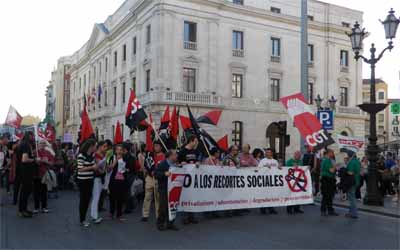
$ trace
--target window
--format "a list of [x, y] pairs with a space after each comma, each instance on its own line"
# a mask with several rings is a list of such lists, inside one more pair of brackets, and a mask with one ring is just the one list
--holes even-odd
[[233, 4], [237, 4], [242, 5], [244, 4], [244, 0], [233, 0]]
[[233, 74], [232, 77], [232, 97], [239, 98], [243, 97], [242, 96], [243, 77], [243, 75], [239, 74], [238, 74]]
[[123, 57], [123, 62], [126, 62], [126, 57], [127, 59], [126, 54], [126, 50], [127, 52], [126, 48], [126, 44], [124, 44], [122, 49]]
[[272, 7], [270, 9], [271, 12], [279, 14], [281, 13], [281, 9], [280, 8]]
[[313, 63], [314, 61], [314, 45], [310, 44], [308, 46], [308, 63]]
[[114, 67], [117, 67], [117, 63], [118, 55], [116, 50], [114, 53]]
[[383, 92], [378, 92], [378, 99], [380, 100], [384, 100], [385, 98], [385, 93]]
[[308, 102], [309, 104], [313, 104], [314, 100], [314, 87], [312, 82], [309, 82], [308, 85]]
[[131, 86], [133, 91], [136, 93], [136, 77], [133, 77], [132, 80], [132, 86]]
[[108, 105], [108, 96], [107, 95], [108, 93], [106, 89], [104, 91], [104, 106], [107, 107]]
[[280, 57], [281, 53], [281, 42], [279, 38], [276, 38], [272, 37], [271, 39], [272, 47], [272, 56], [275, 57]]
[[136, 52], [137, 48], [137, 39], [135, 36], [133, 39], [133, 49], [132, 47], [133, 51], [133, 55], [136, 55], [137, 50]]
[[196, 90], [196, 69], [190, 68], [183, 68], [183, 91], [186, 92], [195, 92]]
[[102, 70], [102, 64], [103, 63], [99, 62], [99, 74], [101, 78]]
[[114, 87], [113, 90], [113, 105], [116, 106], [117, 104], [117, 87]]
[[82, 86], [82, 80], [83, 79], [79, 78], [79, 92], [81, 90]]
[[148, 25], [146, 28], [146, 45], [149, 45], [151, 42], [151, 25]]
[[125, 101], [126, 97], [126, 84], [124, 81], [122, 84], [122, 103], [124, 104], [126, 100]]
[[348, 51], [345, 50], [341, 50], [340, 53], [340, 65], [344, 67], [348, 67]]
[[124, 139], [124, 124], [120, 124], [121, 128], [122, 139], [123, 137]]
[[105, 61], [105, 71], [107, 74], [108, 70], [108, 59], [106, 56]]
[[279, 101], [280, 97], [280, 79], [271, 79], [271, 101]]
[[244, 46], [243, 45], [243, 32], [239, 31], [233, 31], [233, 35], [232, 39], [233, 45], [233, 49], [242, 50], [243, 50]]
[[93, 72], [93, 76], [95, 80], [96, 78], [96, 66], [94, 66]]
[[150, 70], [146, 70], [146, 92], [150, 91], [150, 83], [151, 77], [150, 79], [151, 75], [150, 76], [151, 71]]
[[232, 140], [233, 144], [236, 145], [241, 146], [242, 144], [243, 125], [244, 124], [240, 121], [234, 121], [233, 123]]
[[346, 87], [341, 87], [340, 90], [340, 105], [343, 106], [348, 106], [348, 88]]
[[384, 114], [378, 114], [378, 121], [380, 122], [384, 122]]
[[310, 15], [308, 15], [308, 20], [310, 21], [314, 21], [314, 16]]
[[342, 26], [348, 28], [350, 27], [350, 23], [344, 22], [342, 22]]
[[197, 39], [197, 24], [192, 22], [185, 21], [184, 24], [184, 48], [187, 49], [195, 50], [197, 49], [196, 45]]
[[115, 134], [115, 125], [112, 125], [112, 129], [111, 127], [112, 131], [112, 138], [114, 138]]

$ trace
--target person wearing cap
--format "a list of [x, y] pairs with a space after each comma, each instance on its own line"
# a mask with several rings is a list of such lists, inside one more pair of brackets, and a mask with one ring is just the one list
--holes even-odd
[[150, 212], [150, 207], [154, 198], [155, 210], [156, 218], [158, 218], [158, 209], [159, 205], [158, 192], [156, 192], [158, 187], [157, 182], [154, 177], [154, 172], [157, 168], [158, 164], [165, 159], [165, 155], [162, 151], [162, 146], [159, 141], [155, 141], [153, 144], [154, 153], [152, 154], [152, 158], [154, 162], [154, 169], [145, 168], [145, 195], [142, 212], [142, 217], [141, 221], [147, 222]]

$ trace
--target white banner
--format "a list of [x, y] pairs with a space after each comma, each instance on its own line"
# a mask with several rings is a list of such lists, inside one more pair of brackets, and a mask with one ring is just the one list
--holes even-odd
[[346, 149], [354, 152], [358, 152], [361, 148], [362, 149], [365, 143], [365, 141], [364, 139], [351, 137], [341, 135], [337, 135], [337, 142], [338, 144], [340, 149]]
[[189, 212], [198, 212], [265, 207], [273, 207], [306, 204], [313, 203], [312, 186], [310, 174], [308, 167], [283, 167], [282, 169], [274, 168], [240, 168], [202, 165], [197, 168], [195, 165], [185, 165], [184, 167], [171, 169], [171, 175], [169, 178], [168, 186], [170, 218], [175, 218], [176, 212], [180, 211]]

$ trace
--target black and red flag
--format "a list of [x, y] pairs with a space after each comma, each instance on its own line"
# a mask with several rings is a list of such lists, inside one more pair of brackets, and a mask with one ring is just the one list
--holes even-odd
[[228, 150], [229, 145], [228, 144], [228, 135], [225, 135], [225, 136], [218, 140], [217, 142], [219, 149], [225, 152], [229, 151]]
[[209, 112], [197, 118], [197, 122], [200, 123], [204, 123], [212, 125], [217, 126], [222, 113], [222, 110], [214, 110]]
[[179, 109], [177, 112], [176, 107], [173, 108], [175, 109], [173, 109], [170, 121], [169, 130], [170, 130], [170, 134], [171, 140], [172, 138], [175, 142], [178, 140], [179, 130], [179, 119], [178, 121], [179, 113]]
[[126, 119], [125, 124], [131, 129], [131, 133], [132, 132], [136, 130], [139, 130], [139, 126], [141, 122], [147, 118], [147, 116], [143, 108], [137, 98], [133, 90], [131, 89], [130, 93], [130, 97], [128, 103], [127, 109], [125, 117]]
[[149, 123], [145, 122], [147, 123], [146, 134], [146, 149], [145, 147], [146, 152], [153, 152], [153, 148], [154, 130], [152, 125], [153, 121], [152, 116], [150, 113], [149, 119]]
[[166, 129], [168, 129], [170, 121], [170, 110], [169, 105], [167, 105], [163, 116], [162, 117], [160, 121], [160, 124], [159, 131]]

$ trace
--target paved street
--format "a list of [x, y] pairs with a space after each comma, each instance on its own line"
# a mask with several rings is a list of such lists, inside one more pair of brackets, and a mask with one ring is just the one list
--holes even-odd
[[[177, 225], [182, 229], [178, 232], [158, 232], [154, 225], [154, 221], [147, 223], [139, 222], [141, 212], [137, 208], [135, 213], [128, 216], [128, 222], [121, 224], [114, 221], [106, 221], [100, 225], [93, 226], [88, 229], [80, 228], [77, 222], [78, 218], [77, 212], [78, 198], [76, 192], [61, 193], [61, 197], [57, 200], [50, 200], [50, 204], [53, 209], [53, 213], [46, 215], [40, 215], [32, 219], [19, 219], [16, 215], [16, 208], [9, 205], [1, 208], [1, 248], [60, 249], [90, 249], [99, 248], [118, 249], [135, 248], [158, 249], [162, 248], [189, 249], [245, 249], [288, 248], [295, 249], [304, 248], [319, 249], [323, 248], [358, 249], [371, 249], [376, 248], [399, 249], [400, 221], [397, 219], [362, 213], [359, 220], [350, 220], [341, 216], [337, 218], [320, 218], [317, 206], [306, 206], [306, 215], [288, 216], [281, 208], [278, 216], [262, 216], [255, 210], [248, 216], [229, 219], [208, 219], [202, 218], [201, 224], [192, 226], [184, 226], [179, 223]], [[343, 214], [345, 210], [338, 210]]]

